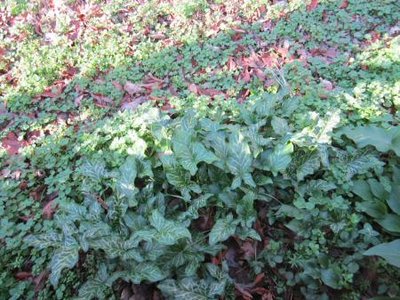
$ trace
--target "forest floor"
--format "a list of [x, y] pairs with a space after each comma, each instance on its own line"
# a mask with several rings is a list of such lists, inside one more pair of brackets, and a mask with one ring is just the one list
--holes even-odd
[[[128, 138], [135, 137], [125, 120], [144, 107], [157, 107], [164, 114], [175, 120], [194, 109], [197, 120], [210, 119], [250, 126], [256, 117], [243, 111], [243, 106], [258, 102], [259, 95], [275, 95], [284, 90], [294, 107], [290, 112], [270, 116], [268, 120], [280, 139], [287, 132], [312, 132], [310, 128], [326, 117], [334, 124], [318, 136], [342, 128], [352, 128], [342, 140], [339, 133], [334, 143], [342, 152], [330, 149], [328, 156], [358, 158], [353, 170], [343, 171], [350, 160], [337, 167], [320, 162], [297, 169], [294, 182], [284, 188], [285, 172], [278, 168], [267, 170], [273, 179], [282, 173], [281, 194], [275, 188], [273, 197], [282, 196], [279, 211], [286, 219], [273, 228], [274, 217], [259, 217], [243, 226], [255, 229], [261, 242], [251, 238], [239, 240], [239, 232], [214, 239], [224, 247], [217, 255], [205, 254], [203, 262], [223, 267], [227, 261], [230, 277], [225, 286], [225, 298], [252, 299], [365, 299], [379, 295], [399, 297], [399, 256], [388, 262], [361, 256], [371, 246], [392, 241], [400, 232], [400, 200], [394, 196], [399, 179], [400, 134], [397, 130], [400, 118], [400, 3], [395, 0], [329, 0], [251, 1], [161, 0], [141, 1], [109, 0], [105, 1], [63, 0], [41, 1], [8, 0], [0, 2], [0, 170], [0, 299], [66, 299], [77, 296], [80, 285], [92, 276], [97, 257], [80, 253], [78, 264], [65, 267], [57, 285], [50, 283], [48, 267], [54, 260], [52, 246], [34, 250], [23, 240], [29, 235], [55, 231], [55, 218], [65, 203], [72, 201], [82, 202], [82, 195], [76, 193], [84, 188], [79, 170], [86, 158], [106, 160], [109, 168], [118, 168], [132, 149]], [[160, 299], [162, 295], [180, 299], [208, 299], [222, 297], [223, 293], [208, 291], [203, 298], [194, 296], [199, 286], [189, 285], [193, 294], [183, 292], [185, 281], [164, 273], [155, 281], [145, 277], [127, 286], [125, 279], [112, 285], [96, 297], [131, 299]], [[301, 183], [322, 180], [336, 185], [335, 189], [320, 187], [340, 204], [311, 203], [304, 193], [291, 204], [284, 193], [302, 194]], [[200, 227], [215, 234], [217, 219], [206, 219], [221, 217], [214, 209], [200, 216]], [[301, 215], [309, 226], [309, 233], [299, 232], [288, 207], [293, 204], [295, 209], [309, 211]], [[354, 197], [360, 199], [388, 197], [380, 207], [352, 203]], [[337, 218], [344, 204], [349, 217], [328, 226], [323, 221]], [[254, 180], [244, 176], [230, 188], [255, 186]], [[295, 153], [304, 146], [296, 138], [287, 138]], [[215, 207], [227, 206], [235, 217], [242, 214], [221, 200]], [[197, 172], [197, 165], [183, 168], [192, 175]], [[192, 197], [198, 192], [193, 188], [181, 197]], [[254, 161], [258, 160], [257, 149], [250, 146]], [[267, 218], [272, 230], [261, 229]], [[325, 253], [330, 258], [326, 261], [320, 256]], [[370, 129], [366, 134], [356, 128]], [[319, 212], [321, 216], [317, 222], [313, 219]], [[160, 163], [152, 165], [153, 171], [159, 167]], [[161, 282], [158, 289], [152, 282]], [[330, 137], [322, 142], [331, 144]], [[228, 114], [229, 122], [222, 116]]]

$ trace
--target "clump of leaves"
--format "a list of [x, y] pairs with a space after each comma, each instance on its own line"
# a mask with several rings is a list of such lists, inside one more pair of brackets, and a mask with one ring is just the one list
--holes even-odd
[[[122, 113], [109, 120], [100, 122], [92, 137], [80, 150], [83, 156], [77, 175], [81, 183], [78, 201], [64, 200], [59, 202], [54, 231], [28, 237], [25, 241], [40, 249], [52, 249], [50, 282], [56, 287], [65, 269], [75, 269], [88, 254], [95, 258], [99, 267], [97, 275], [88, 278], [79, 291], [79, 298], [103, 298], [111, 292], [121, 280], [135, 284], [156, 282], [162, 293], [179, 299], [187, 295], [201, 299], [214, 299], [232, 292], [251, 293], [258, 283], [256, 279], [260, 274], [279, 267], [277, 281], [289, 276], [288, 285], [297, 288], [305, 297], [323, 295], [322, 286], [344, 291], [353, 284], [354, 277], [364, 265], [362, 253], [372, 244], [378, 244], [376, 234], [371, 234], [371, 227], [357, 210], [351, 197], [349, 180], [382, 175], [385, 164], [380, 158], [379, 152], [371, 148], [367, 154], [361, 149], [345, 150], [339, 138], [336, 146], [332, 144], [333, 131], [340, 123], [340, 116], [337, 112], [317, 119], [299, 132], [291, 125], [292, 116], [298, 104], [283, 87], [278, 93], [254, 95], [248, 103], [240, 107], [238, 116], [235, 120], [228, 115], [214, 114], [200, 118], [192, 111], [171, 117], [155, 108], [143, 106], [135, 113]], [[235, 259], [227, 256], [233, 242], [254, 255], [246, 255], [244, 268], [250, 270], [244, 278], [238, 277], [233, 270], [238, 267]], [[269, 246], [268, 239], [290, 241]], [[110, 130], [113, 124], [124, 124], [121, 131]], [[271, 292], [278, 294], [285, 292], [278, 284]], [[396, 159], [395, 154], [388, 152], [392, 159]], [[346, 254], [351, 247], [353, 254]]]

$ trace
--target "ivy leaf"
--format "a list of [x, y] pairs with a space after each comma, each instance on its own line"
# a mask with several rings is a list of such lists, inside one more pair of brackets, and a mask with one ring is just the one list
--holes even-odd
[[265, 93], [261, 98], [257, 100], [254, 106], [254, 108], [257, 114], [262, 117], [267, 117], [273, 114], [275, 105], [276, 105], [277, 101], [276, 95]]
[[105, 167], [105, 163], [101, 161], [96, 161], [90, 162], [92, 161], [86, 161], [81, 167], [81, 173], [85, 176], [90, 178], [97, 182], [108, 175], [108, 173]]
[[105, 299], [105, 293], [108, 288], [103, 282], [97, 279], [91, 279], [93, 280], [89, 280], [82, 285], [79, 290], [78, 299], [86, 300], [91, 299], [97, 298], [100, 299]]
[[161, 270], [160, 268], [153, 263], [147, 262], [146, 263], [142, 263], [133, 267], [133, 271], [130, 275], [130, 278], [134, 284], [139, 284], [144, 280], [152, 282], [156, 282], [161, 280], [165, 278], [166, 276]]
[[297, 179], [298, 181], [302, 181], [305, 177], [309, 175], [314, 174], [315, 171], [319, 169], [320, 165], [320, 163], [318, 155], [312, 155], [312, 156], [299, 166], [296, 173]]
[[379, 256], [383, 258], [390, 264], [399, 268], [400, 268], [400, 239], [398, 239], [388, 243], [383, 243], [375, 246], [369, 249], [363, 253], [363, 255], [370, 256]]
[[198, 169], [197, 164], [202, 161], [210, 164], [218, 158], [210, 151], [205, 148], [201, 143], [197, 142], [192, 142], [192, 137], [186, 132], [181, 129], [176, 131], [172, 139], [174, 153], [184, 169], [188, 170], [192, 176], [195, 175]]
[[209, 244], [211, 245], [215, 245], [216, 243], [224, 241], [235, 234], [236, 229], [238, 222], [233, 220], [233, 218], [232, 214], [230, 214], [224, 219], [218, 219], [216, 223], [214, 225], [209, 235]]
[[60, 276], [63, 269], [68, 268], [70, 269], [74, 267], [78, 261], [79, 257], [79, 249], [76, 243], [72, 245], [64, 246], [56, 250], [53, 256], [50, 264], [51, 272], [49, 278], [52, 285], [56, 287], [59, 281]]
[[173, 222], [166, 219], [164, 217], [158, 210], [154, 210], [150, 218], [150, 223], [157, 231], [155, 238], [159, 244], [164, 245], [172, 245], [176, 243], [178, 239], [185, 238], [191, 238], [191, 235], [188, 229], [184, 225]]
[[230, 140], [230, 151], [229, 158], [227, 164], [232, 174], [236, 175], [234, 181], [232, 184], [232, 189], [239, 187], [241, 184], [241, 180], [245, 181], [245, 183], [251, 186], [255, 187], [255, 184], [250, 172], [251, 171], [252, 159], [250, 149], [247, 143], [243, 141], [243, 136], [240, 134], [234, 134]]
[[135, 186], [135, 181], [137, 174], [137, 168], [135, 158], [131, 157], [128, 157], [124, 163], [120, 168], [120, 175], [117, 182], [117, 188], [120, 194], [128, 198], [128, 199], [132, 199], [137, 192], [138, 191], [136, 187]]
[[346, 179], [349, 180], [355, 175], [358, 174], [362, 174], [373, 168], [381, 168], [384, 164], [384, 163], [372, 155], [360, 155], [350, 160], [345, 162], [346, 172]]
[[44, 249], [50, 247], [55, 247], [59, 245], [62, 241], [62, 236], [59, 234], [54, 232], [50, 232], [45, 234], [39, 235], [30, 235], [25, 238], [24, 241], [29, 245], [39, 249]]
[[162, 292], [164, 294], [172, 297], [177, 300], [206, 300], [210, 299], [209, 294], [208, 286], [204, 280], [196, 281], [190, 278], [185, 278], [178, 282], [174, 280], [166, 280], [157, 286]]
[[274, 116], [271, 121], [271, 124], [273, 129], [275, 133], [281, 136], [283, 136], [287, 134], [290, 130], [290, 129], [286, 120], [285, 119]]
[[293, 144], [289, 143], [285, 145], [276, 145], [273, 151], [269, 150], [266, 151], [261, 154], [262, 165], [263, 164], [262, 168], [270, 171], [276, 176], [278, 172], [284, 171], [289, 165], [291, 161], [291, 157], [290, 155], [293, 151]]
[[179, 216], [179, 220], [183, 220], [188, 217], [191, 219], [195, 219], [199, 218], [199, 214], [198, 211], [199, 209], [207, 206], [208, 200], [210, 198], [214, 195], [213, 194], [207, 193], [191, 201], [191, 205], [186, 212], [182, 213], [180, 217]]
[[229, 156], [229, 145], [226, 141], [226, 138], [224, 133], [220, 132], [215, 134], [209, 135], [207, 137], [209, 140], [212, 147], [213, 148], [218, 159], [214, 164], [218, 167], [224, 170], [225, 164], [228, 160]]

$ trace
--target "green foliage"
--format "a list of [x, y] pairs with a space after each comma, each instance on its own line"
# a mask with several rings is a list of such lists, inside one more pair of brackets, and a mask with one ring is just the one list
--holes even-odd
[[[399, 7], [396, 0], [376, 1], [347, 1], [335, 0], [321, 1], [311, 12], [304, 1], [202, 1], [146, 1], [141, 5], [119, 0], [107, 1], [60, 1], [48, 4], [41, 1], [7, 0], [0, 3], [0, 92], [5, 102], [0, 106], [1, 146], [0, 153], [0, 299], [57, 299], [118, 299], [126, 286], [139, 285], [149, 290], [158, 289], [167, 298], [211, 299], [259, 296], [302, 299], [360, 299], [378, 295], [399, 296], [399, 273], [396, 248], [400, 230], [399, 173], [399, 130], [400, 112], [399, 58], [400, 40], [398, 33]], [[12, 132], [27, 143], [18, 156], [8, 155], [2, 139]], [[156, 106], [172, 108], [167, 112], [145, 106], [136, 111], [120, 112], [122, 103], [149, 100]], [[140, 86], [138, 93], [128, 94], [122, 85], [129, 82]], [[107, 105], [95, 101], [96, 96], [106, 100]]]
[[[119, 279], [133, 283], [158, 282], [160, 290], [166, 295], [204, 299], [214, 298], [225, 294], [235, 280], [226, 273], [223, 283], [213, 280], [207, 272], [208, 255], [216, 256], [232, 239], [260, 241], [265, 233], [255, 229], [255, 223], [260, 217], [267, 218], [270, 225], [284, 224], [287, 229], [276, 233], [275, 239], [281, 239], [290, 234], [296, 234], [300, 239], [282, 253], [283, 244], [277, 244], [273, 253], [266, 249], [249, 260], [255, 274], [279, 266], [282, 273], [293, 272], [290, 264], [295, 265], [298, 271], [289, 284], [305, 286], [304, 295], [313, 295], [324, 285], [339, 290], [349, 288], [363, 263], [362, 254], [372, 244], [377, 244], [377, 235], [359, 212], [355, 210], [349, 196], [351, 192], [371, 204], [357, 203], [357, 209], [374, 217], [388, 232], [396, 232], [386, 205], [397, 210], [396, 185], [388, 179], [375, 180], [373, 173], [382, 176], [383, 170], [378, 151], [370, 150], [365, 162], [359, 150], [345, 151], [339, 144], [334, 146], [331, 142], [332, 131], [338, 123], [336, 115], [305, 129], [284, 133], [277, 129], [277, 117], [259, 114], [259, 105], [266, 99], [264, 94], [256, 101], [243, 106], [237, 122], [233, 122], [227, 117], [221, 119], [210, 116], [199, 121], [194, 111], [171, 118], [156, 109], [144, 106], [136, 112], [126, 112], [106, 121], [100, 121], [90, 141], [82, 146], [79, 173], [81, 202], [62, 201], [55, 222], [56, 228], [53, 233], [33, 236], [26, 239], [28, 243], [41, 249], [53, 249], [50, 280], [55, 287], [63, 271], [75, 267], [79, 256], [90, 253], [96, 257], [97, 264], [106, 269], [108, 276], [101, 279], [97, 275], [87, 281], [80, 289], [80, 297], [93, 297], [110, 293]], [[104, 138], [111, 127], [116, 137], [128, 129], [136, 139], [131, 147], [140, 146], [140, 151], [125, 151], [123, 143], [117, 156], [113, 147], [114, 139]], [[282, 116], [282, 103], [290, 99], [290, 95], [282, 91], [269, 108]], [[356, 254], [333, 260], [325, 253], [334, 248], [344, 254], [350, 246]], [[214, 218], [208, 232], [198, 222], [209, 214], [211, 209]], [[382, 209], [371, 207], [373, 197], [387, 200]], [[269, 208], [267, 215], [262, 216], [258, 209], [264, 205]], [[98, 156], [98, 152], [90, 149], [110, 149]], [[353, 178], [353, 182], [343, 181], [343, 175]], [[290, 117], [286, 117], [286, 126], [292, 126]], [[100, 289], [96, 288], [100, 282], [108, 282]], [[115, 124], [129, 124], [116, 129]], [[392, 177], [397, 181], [397, 168]], [[323, 232], [331, 233], [328, 239]]]

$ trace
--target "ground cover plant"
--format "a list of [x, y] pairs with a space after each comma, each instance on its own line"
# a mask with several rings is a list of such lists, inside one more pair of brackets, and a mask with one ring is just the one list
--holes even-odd
[[395, 299], [400, 297], [400, 126], [400, 4], [395, 0], [229, 1], [41, 1], [7, 0], [0, 3], [0, 124], [1, 128], [0, 173], [0, 299]]

